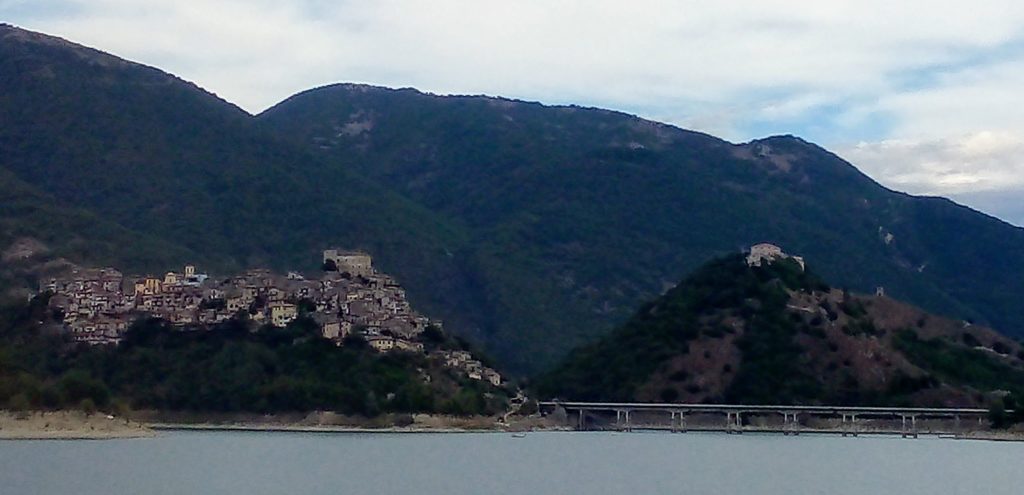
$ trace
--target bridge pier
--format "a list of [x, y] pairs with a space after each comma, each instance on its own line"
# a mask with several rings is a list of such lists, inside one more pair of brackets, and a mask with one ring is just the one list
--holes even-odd
[[857, 415], [852, 413], [849, 414], [843, 413], [840, 428], [842, 437], [851, 436], [857, 437], [859, 433], [859, 425], [857, 419]]
[[685, 412], [681, 411], [670, 411], [671, 416], [670, 425], [670, 431], [675, 432], [686, 432], [687, 429]]
[[907, 415], [901, 415], [901, 438], [918, 438], [918, 432], [916, 424], [916, 415], [910, 415], [910, 424], [908, 430]]
[[616, 417], [615, 428], [616, 430], [626, 432], [631, 431], [630, 410], [628, 409], [616, 409]]
[[726, 430], [727, 434], [742, 434], [742, 423], [741, 412], [738, 411], [734, 412], [727, 412], [726, 425]]
[[619, 431], [626, 432], [631, 430], [630, 419], [630, 409], [614, 409], [616, 416], [615, 422], [613, 426], [614, 430]]
[[799, 435], [799, 424], [798, 413], [783, 412], [784, 419], [783, 430], [783, 435]]

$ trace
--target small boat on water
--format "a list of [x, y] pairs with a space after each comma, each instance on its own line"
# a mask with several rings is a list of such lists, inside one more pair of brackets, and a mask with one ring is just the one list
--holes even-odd
[[526, 437], [526, 433], [521, 433], [513, 433], [511, 436], [514, 438], [524, 438]]

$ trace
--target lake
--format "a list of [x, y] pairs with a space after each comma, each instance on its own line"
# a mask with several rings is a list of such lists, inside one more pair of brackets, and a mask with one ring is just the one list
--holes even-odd
[[915, 440], [892, 437], [785, 436], [764, 434], [556, 432], [530, 433], [523, 439], [503, 433], [431, 434], [348, 434], [167, 431], [152, 439], [93, 441], [0, 441], [0, 493], [5, 495], [228, 494], [632, 494], [928, 494], [1017, 494], [1024, 490], [1024, 443], [969, 441], [922, 437]]

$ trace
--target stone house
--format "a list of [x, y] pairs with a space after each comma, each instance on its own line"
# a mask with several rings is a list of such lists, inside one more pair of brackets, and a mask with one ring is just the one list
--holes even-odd
[[497, 387], [502, 384], [502, 380], [501, 375], [492, 369], [486, 367], [482, 372], [483, 378], [489, 382], [494, 386]]
[[803, 258], [798, 256], [792, 256], [788, 255], [778, 246], [767, 243], [762, 243], [752, 246], [749, 253], [746, 258], [746, 262], [748, 266], [762, 266], [763, 263], [773, 261], [777, 259], [792, 259], [800, 265], [801, 269], [805, 269], [805, 263]]
[[332, 262], [337, 268], [339, 273], [348, 273], [354, 276], [367, 276], [373, 274], [372, 260], [371, 256], [365, 252], [355, 251], [347, 251], [339, 249], [328, 249], [323, 252], [323, 261], [325, 264]]
[[297, 318], [297, 307], [293, 304], [281, 301], [274, 301], [269, 304], [269, 310], [271, 323], [275, 326], [283, 327]]
[[423, 343], [419, 342], [412, 341], [404, 339], [399, 338], [395, 339], [394, 346], [395, 349], [410, 352], [418, 353], [424, 351], [424, 347]]
[[370, 347], [379, 352], [387, 352], [395, 348], [396, 339], [393, 337], [380, 335], [366, 337], [366, 340]]
[[317, 313], [313, 317], [320, 327], [322, 336], [327, 339], [334, 340], [340, 340], [345, 338], [351, 329], [351, 325], [342, 325], [343, 322], [336, 316]]

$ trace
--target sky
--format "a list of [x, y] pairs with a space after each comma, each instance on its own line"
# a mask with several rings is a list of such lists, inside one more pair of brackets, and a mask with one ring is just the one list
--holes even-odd
[[1024, 225], [1024, 2], [976, 0], [740, 1], [482, 0], [276, 0], [0, 0], [0, 21], [62, 37], [176, 74], [255, 114], [297, 92], [335, 82], [358, 82], [393, 87], [411, 87], [438, 94], [484, 94], [557, 104], [578, 104], [619, 110], [740, 142], [778, 134], [794, 134], [832, 150], [887, 187], [915, 194], [946, 196], [1017, 225]]

